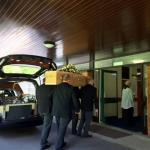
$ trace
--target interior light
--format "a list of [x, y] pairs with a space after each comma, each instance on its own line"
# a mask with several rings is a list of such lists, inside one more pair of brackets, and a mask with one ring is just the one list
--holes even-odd
[[2, 71], [5, 73], [14, 74], [18, 73], [16, 74], [27, 74], [32, 75], [39, 71], [41, 68], [42, 67], [30, 65], [15, 64], [9, 64], [11, 65], [7, 65], [3, 66]]
[[134, 60], [133, 61], [134, 64], [140, 63], [143, 63], [145, 61], [141, 59], [136, 59]]
[[52, 48], [55, 47], [55, 42], [51, 41], [44, 41], [44, 46], [48, 48]]

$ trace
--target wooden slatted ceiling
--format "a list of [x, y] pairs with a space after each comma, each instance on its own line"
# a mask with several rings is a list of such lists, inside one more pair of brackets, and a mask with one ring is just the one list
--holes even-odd
[[[7, 26], [0, 33], [3, 34], [9, 29], [11, 28], [11, 24], [12, 23], [8, 24], [8, 20], [14, 21], [23, 27], [27, 25], [39, 31], [40, 35], [44, 36], [45, 38], [50, 39], [56, 41], [60, 40], [64, 41], [64, 56], [87, 52], [92, 49], [94, 51], [95, 47], [102, 52], [107, 50], [114, 55], [112, 50], [115, 44], [119, 44], [124, 47], [131, 42], [138, 43], [142, 40], [148, 39], [149, 31], [149, 23], [150, 25], [149, 14], [150, 2], [147, 0], [70, 0], [25, 0], [0, 0], [0, 19], [5, 21], [1, 21], [0, 25]], [[36, 38], [37, 34], [32, 32], [31, 38]], [[32, 45], [33, 43], [26, 42], [26, 44]], [[7, 41], [9, 35], [5, 37]], [[37, 45], [42, 45], [38, 41]], [[24, 40], [28, 40], [26, 37]]]

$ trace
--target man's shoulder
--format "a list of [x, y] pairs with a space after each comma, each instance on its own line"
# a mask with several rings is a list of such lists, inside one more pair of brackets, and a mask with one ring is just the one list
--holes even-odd
[[38, 90], [47, 89], [54, 89], [55, 87], [55, 85], [47, 85], [43, 84], [41, 85], [37, 88]]
[[97, 90], [95, 89], [97, 88], [92, 85], [89, 84], [85, 86], [84, 85], [83, 90], [85, 88], [86, 90], [87, 88]]
[[131, 88], [127, 88], [124, 90], [128, 91], [132, 91]]

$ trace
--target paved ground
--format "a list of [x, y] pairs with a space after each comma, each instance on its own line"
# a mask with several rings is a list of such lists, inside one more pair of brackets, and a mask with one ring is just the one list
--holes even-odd
[[[150, 140], [149, 138], [138, 135], [131, 135], [115, 139], [113, 138], [98, 134], [94, 133], [92, 138], [81, 138], [71, 135], [69, 129], [67, 132], [66, 138], [65, 138], [68, 143], [68, 145], [65, 150], [149, 150], [150, 148]], [[0, 150], [39, 150], [39, 144], [41, 129], [41, 125], [40, 127], [32, 128], [13, 129], [1, 130], [0, 131]], [[49, 139], [52, 145], [49, 149], [50, 150], [54, 150], [54, 146], [56, 138], [56, 131], [54, 125], [53, 125], [51, 133]]]

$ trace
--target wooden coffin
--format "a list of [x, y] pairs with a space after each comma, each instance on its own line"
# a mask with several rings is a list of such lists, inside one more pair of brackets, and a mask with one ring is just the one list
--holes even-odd
[[76, 87], [82, 86], [86, 85], [87, 81], [87, 78], [84, 76], [80, 74], [68, 72], [58, 71], [46, 71], [45, 76], [45, 84], [48, 85], [54, 85], [58, 84], [62, 82], [62, 77], [64, 74], [68, 74], [72, 77], [71, 78], [70, 84]]

